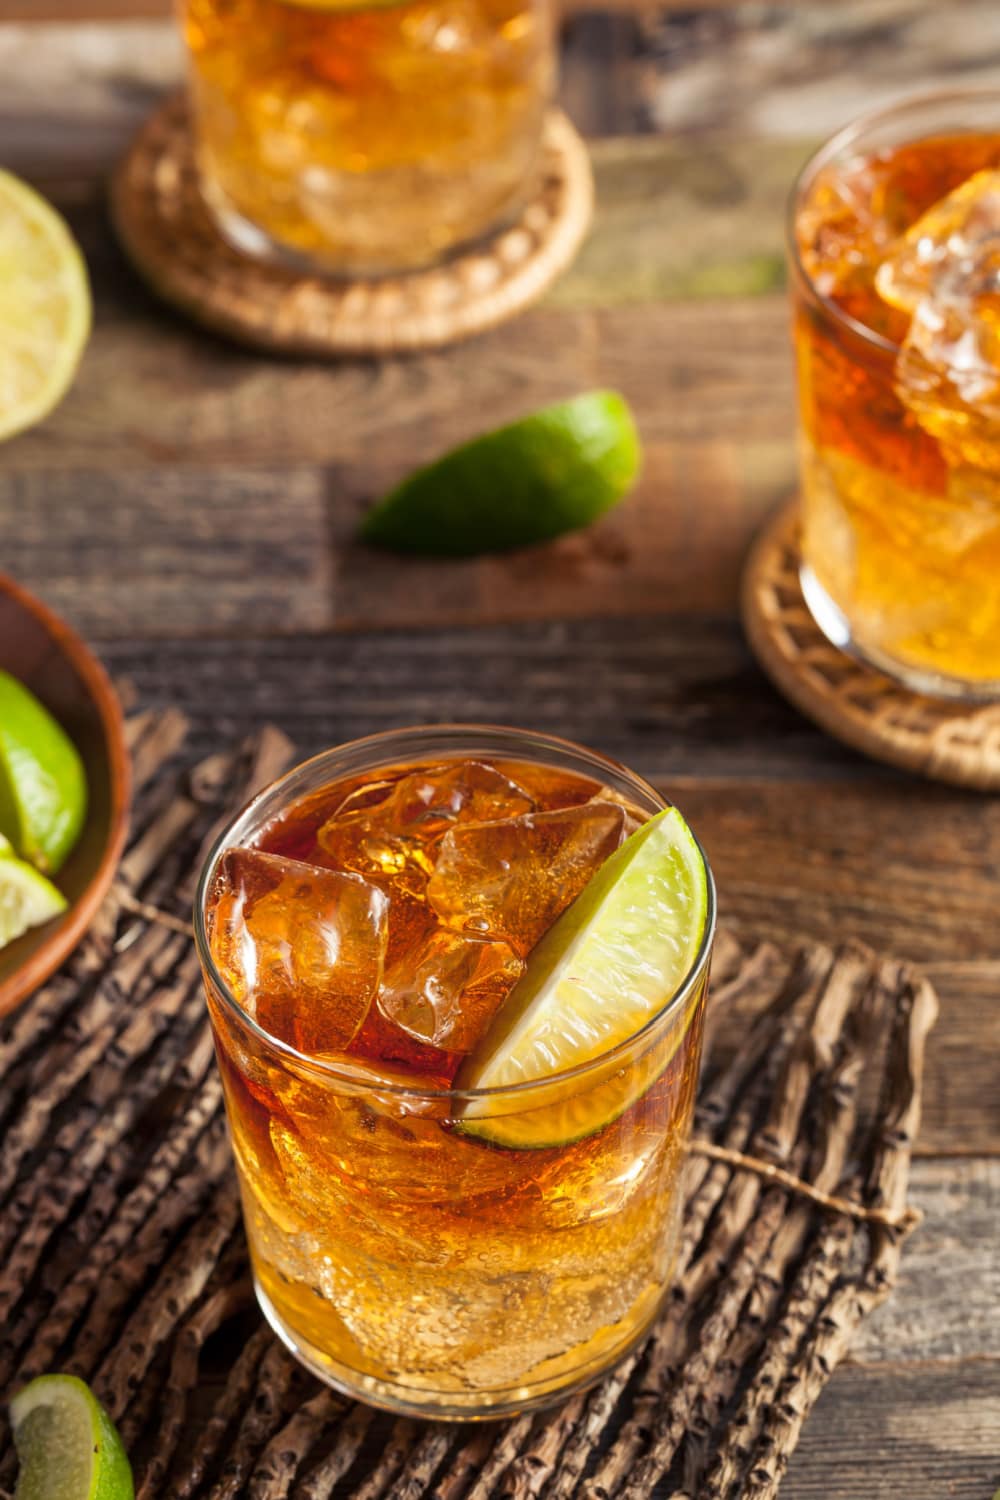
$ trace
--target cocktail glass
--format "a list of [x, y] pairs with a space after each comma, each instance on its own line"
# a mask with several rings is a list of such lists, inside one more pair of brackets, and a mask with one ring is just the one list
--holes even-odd
[[178, 0], [188, 56], [203, 197], [227, 239], [249, 254], [336, 273], [377, 274], [432, 263], [454, 246], [474, 240], [515, 211], [532, 176], [555, 70], [550, 0], [182, 0]]
[[1000, 696], [1000, 91], [968, 91], [916, 99], [865, 117], [834, 136], [807, 165], [794, 190], [790, 207], [789, 244], [801, 431], [802, 588], [811, 612], [829, 639], [918, 691], [967, 698]]
[[[455, 1076], [476, 1032], [516, 978], [543, 925], [582, 888], [614, 844], [665, 806], [652, 788], [615, 762], [559, 739], [510, 729], [459, 726], [422, 728], [379, 735], [318, 755], [261, 793], [223, 832], [207, 861], [197, 896], [196, 925], [260, 1305], [277, 1333], [311, 1371], [340, 1390], [396, 1412], [473, 1419], [537, 1407], [594, 1380], [647, 1333], [669, 1288], [681, 1213], [681, 1180], [694, 1103], [714, 918], [711, 877], [696, 851], [708, 905], [704, 930], [682, 981], [639, 1030], [602, 1055], [539, 1080], [493, 1089], [463, 1089]], [[386, 897], [390, 932], [374, 982], [364, 976]], [[298, 951], [290, 968], [286, 898], [297, 905]], [[317, 1002], [325, 963], [337, 964], [338, 988]], [[244, 981], [251, 970], [258, 997], [250, 1003]], [[343, 873], [349, 859], [365, 873]]]

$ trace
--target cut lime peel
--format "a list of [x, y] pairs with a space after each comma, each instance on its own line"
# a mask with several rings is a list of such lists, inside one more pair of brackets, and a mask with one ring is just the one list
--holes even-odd
[[590, 524], [620, 501], [637, 477], [641, 458], [639, 437], [629, 405], [617, 391], [591, 391], [554, 405], [456, 447], [431, 464], [415, 471], [379, 501], [363, 520], [359, 534], [364, 541], [399, 551], [442, 556], [470, 556], [544, 542]]
[[20, 1465], [14, 1500], [133, 1500], [134, 1488], [130, 1465], [115, 1426], [86, 1383], [74, 1376], [55, 1374], [41, 1376], [30, 1382], [10, 1403], [10, 1418]]
[[[683, 1016], [678, 1018], [667, 1049], [654, 1039], [647, 1050], [653, 1061], [614, 1058], [617, 1047], [638, 1035], [680, 989], [696, 963], [704, 938], [709, 910], [709, 881], [700, 848], [678, 811], [672, 807], [650, 819], [607, 860], [583, 892], [533, 950], [525, 975], [515, 986], [487, 1034], [455, 1078], [459, 1089], [500, 1088], [553, 1078], [551, 1097], [534, 1093], [519, 1114], [499, 1112], [488, 1100], [468, 1100], [456, 1128], [492, 1143], [524, 1148], [563, 1145], [604, 1128], [651, 1086], [669, 1064], [686, 1035], [705, 988], [697, 985]], [[590, 1077], [560, 1081], [560, 1072], [594, 1063]], [[567, 1038], [567, 1018], [572, 1018], [575, 1034]], [[574, 1125], [574, 1113], [591, 1116]]]

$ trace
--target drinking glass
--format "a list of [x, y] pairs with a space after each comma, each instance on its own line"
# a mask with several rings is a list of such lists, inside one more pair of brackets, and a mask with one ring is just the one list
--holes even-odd
[[434, 1087], [390, 1069], [377, 1076], [365, 1065], [310, 1056], [266, 1031], [230, 991], [213, 955], [211, 934], [217, 870], [228, 849], [248, 846], [280, 820], [286, 847], [295, 845], [297, 806], [313, 824], [331, 785], [376, 778], [387, 769], [479, 759], [504, 767], [526, 761], [559, 779], [584, 778], [646, 817], [665, 806], [653, 788], [619, 765], [568, 741], [511, 729], [460, 726], [422, 728], [379, 735], [318, 755], [265, 790], [224, 829], [206, 863], [196, 899], [196, 934], [221, 1073], [258, 1299], [275, 1331], [311, 1371], [348, 1395], [400, 1413], [468, 1419], [531, 1409], [593, 1381], [646, 1335], [670, 1286], [679, 1233], [682, 1176], [695, 1098], [714, 919], [714, 892], [706, 865], [709, 908], [703, 940], [679, 988], [638, 1032], [590, 1062], [535, 1081], [488, 1089]]

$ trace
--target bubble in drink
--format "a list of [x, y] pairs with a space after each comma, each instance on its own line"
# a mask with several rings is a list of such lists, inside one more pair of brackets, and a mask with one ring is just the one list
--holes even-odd
[[486, 1029], [503, 999], [523, 972], [524, 965], [507, 943], [445, 930], [434, 931], [422, 948], [404, 955], [395, 967], [386, 972], [378, 997], [378, 1008], [391, 1022], [416, 1039], [451, 1053], [469, 1051]]
[[210, 934], [213, 959], [239, 1003], [272, 1035], [311, 1055], [346, 1047], [359, 1030], [376, 995], [381, 980], [388, 933], [388, 898], [381, 890], [353, 874], [337, 872], [253, 849], [234, 848], [225, 852], [221, 863]]
[[428, 885], [428, 900], [442, 921], [453, 928], [505, 940], [523, 957], [583, 888], [594, 871], [624, 840], [625, 809], [597, 798], [582, 805], [548, 813], [531, 814], [487, 824], [456, 827], [442, 840], [434, 873]]

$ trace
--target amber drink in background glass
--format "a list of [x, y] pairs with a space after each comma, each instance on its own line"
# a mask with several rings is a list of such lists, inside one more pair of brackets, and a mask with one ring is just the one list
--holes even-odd
[[204, 197], [226, 237], [248, 253], [346, 273], [374, 274], [432, 263], [450, 248], [478, 237], [515, 210], [532, 175], [555, 67], [550, 0], [262, 0], [178, 0], [188, 52], [199, 167]]
[[[318, 756], [264, 792], [225, 831], [201, 878], [196, 923], [259, 1300], [276, 1331], [311, 1370], [341, 1390], [398, 1412], [471, 1418], [530, 1408], [593, 1380], [644, 1335], [661, 1306], [675, 1259], [681, 1204], [680, 1183], [695, 1097], [714, 912], [711, 879], [695, 841], [686, 833], [703, 895], [702, 922], [670, 992], [654, 995], [647, 1023], [604, 1050], [586, 1049], [586, 1015], [573, 1016], [586, 1062], [539, 1079], [475, 1088], [475, 1061], [540, 948], [607, 860], [665, 807], [648, 785], [605, 758], [548, 736], [465, 726], [384, 734]], [[648, 924], [643, 885], [625, 920]], [[655, 945], [677, 942], [654, 924]]]
[[1000, 92], [967, 92], [918, 99], [867, 117], [835, 136], [806, 167], [793, 194], [790, 229], [793, 302], [801, 422], [802, 586], [811, 611], [829, 638], [919, 691], [970, 698], [1000, 696]]

